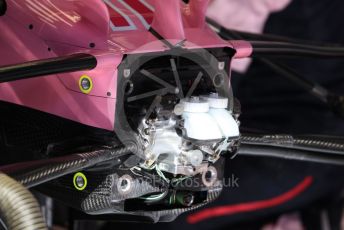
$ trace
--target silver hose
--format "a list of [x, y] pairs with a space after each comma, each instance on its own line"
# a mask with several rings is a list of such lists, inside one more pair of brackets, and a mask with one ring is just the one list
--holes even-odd
[[326, 164], [344, 166], [344, 140], [342, 137], [320, 136], [302, 136], [280, 135], [269, 135], [247, 134], [243, 134], [241, 138], [241, 143], [238, 151], [238, 155], [266, 157], [270, 157], [293, 160]]
[[30, 191], [18, 182], [4, 174], [0, 172], [0, 216], [2, 220], [6, 226], [9, 230], [46, 230], [47, 228], [42, 215], [39, 204]]
[[320, 136], [302, 136], [280, 135], [269, 135], [247, 134], [243, 134], [241, 137], [241, 144], [254, 145], [270, 146], [281, 147], [291, 149], [305, 150], [308, 151], [321, 152], [337, 154], [344, 155], [344, 140], [342, 137]]

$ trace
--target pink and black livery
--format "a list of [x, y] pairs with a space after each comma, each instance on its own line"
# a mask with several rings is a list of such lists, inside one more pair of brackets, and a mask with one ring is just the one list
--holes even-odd
[[[248, 57], [252, 51], [250, 44], [244, 41], [224, 41], [207, 25], [205, 15], [209, 0], [193, 0], [188, 3], [178, 0], [163, 1], [159, 0], [75, 0], [71, 1], [55, 0], [0, 0], [0, 26], [2, 33], [0, 37], [0, 97], [2, 110], [3, 132], [6, 141], [3, 145], [4, 152], [13, 156], [3, 161], [2, 165], [20, 162], [24, 157], [28, 160], [49, 159], [23, 168], [16, 165], [3, 167], [3, 171], [13, 175], [29, 188], [46, 182], [41, 190], [88, 214], [126, 213], [146, 216], [154, 221], [171, 220], [178, 214], [202, 205], [214, 199], [222, 189], [218, 186], [183, 188], [168, 188], [164, 177], [151, 171], [136, 173], [131, 170], [149, 161], [138, 131], [142, 119], [149, 120], [157, 111], [153, 104], [158, 100], [165, 108], [197, 93], [209, 93], [217, 75], [223, 88], [218, 90], [226, 97], [230, 97], [229, 75], [231, 59]], [[81, 152], [93, 155], [92, 161], [87, 158], [88, 163], [76, 168], [61, 170], [33, 181], [29, 179], [31, 169], [48, 164], [57, 164], [56, 157], [60, 156], [63, 162], [68, 162], [73, 154]], [[139, 185], [145, 189], [124, 192], [116, 187], [116, 183], [138, 183], [139, 177], [147, 177], [154, 181], [159, 181], [158, 185], [146, 182]], [[82, 192], [73, 186], [72, 172], [81, 171], [88, 177], [88, 185]], [[142, 81], [142, 69], [157, 76], [165, 76], [162, 81], [153, 77]], [[218, 179], [222, 173], [222, 160], [214, 161], [214, 165]], [[140, 198], [150, 194], [162, 196], [153, 203]], [[199, 71], [206, 69], [209, 79], [197, 78]], [[109, 153], [114, 148], [123, 152], [117, 156]], [[176, 84], [177, 90], [166, 87]], [[231, 97], [229, 106], [233, 109], [233, 101]], [[206, 176], [199, 172], [200, 179]], [[141, 210], [142, 203], [147, 207]]]

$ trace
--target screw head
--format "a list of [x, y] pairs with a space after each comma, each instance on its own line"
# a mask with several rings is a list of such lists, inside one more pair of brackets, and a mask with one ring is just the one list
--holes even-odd
[[76, 173], [73, 178], [73, 183], [75, 188], [80, 191], [84, 190], [87, 186], [87, 179], [85, 175], [83, 173], [79, 172], [80, 173]]
[[89, 76], [85, 75], [81, 76], [81, 77], [79, 81], [79, 85], [80, 89], [83, 93], [88, 94], [90, 93], [93, 87], [93, 83], [91, 78]]
[[89, 80], [85, 78], [84, 79], [83, 78], [81, 82], [81, 86], [84, 90], [88, 90], [91, 86], [91, 84]]
[[126, 78], [130, 77], [131, 71], [130, 69], [124, 69], [124, 70], [123, 74], [125, 78]]
[[224, 70], [225, 66], [225, 62], [219, 62], [218, 65], [219, 70]]

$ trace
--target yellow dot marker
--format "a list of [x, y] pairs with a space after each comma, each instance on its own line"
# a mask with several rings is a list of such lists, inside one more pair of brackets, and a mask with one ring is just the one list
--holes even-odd
[[75, 174], [73, 178], [73, 182], [74, 186], [77, 190], [82, 191], [87, 187], [87, 179], [85, 175], [83, 173], [79, 172]]
[[93, 84], [92, 80], [89, 76], [85, 75], [84, 75], [80, 77], [79, 82], [79, 87], [82, 93], [83, 92], [85, 94], [89, 94], [93, 88]]

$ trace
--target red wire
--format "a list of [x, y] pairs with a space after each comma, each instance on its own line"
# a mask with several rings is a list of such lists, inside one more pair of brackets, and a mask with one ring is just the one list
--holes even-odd
[[240, 213], [256, 211], [262, 209], [272, 208], [273, 207], [278, 206], [291, 200], [303, 192], [312, 184], [313, 180], [313, 176], [307, 176], [303, 181], [287, 192], [276, 197], [270, 199], [239, 204], [233, 205], [220, 206], [206, 209], [195, 213], [188, 216], [187, 221], [190, 224], [195, 224], [204, 220], [212, 218], [217, 217], [232, 215]]

